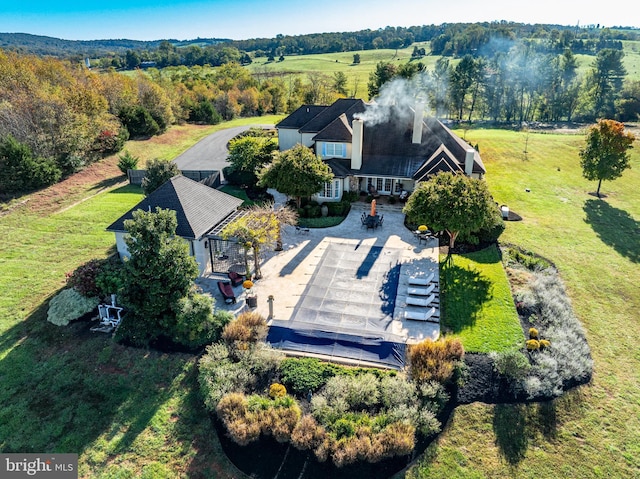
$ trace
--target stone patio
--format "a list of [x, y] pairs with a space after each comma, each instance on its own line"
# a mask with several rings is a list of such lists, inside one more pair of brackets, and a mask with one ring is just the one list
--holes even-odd
[[[434, 279], [439, 285], [438, 248], [437, 238], [420, 243], [404, 225], [404, 217], [401, 205], [379, 205], [378, 213], [384, 216], [384, 226], [374, 229], [362, 227], [360, 219], [363, 212], [369, 213], [370, 206], [366, 203], [356, 202], [345, 220], [338, 226], [321, 229], [311, 229], [307, 232], [289, 226], [283, 229], [283, 250], [279, 252], [265, 251], [262, 266], [263, 279], [256, 281], [253, 289], [258, 298], [257, 311], [266, 318], [278, 320], [279, 325], [283, 321], [292, 321], [296, 308], [301, 304], [305, 290], [321, 262], [326, 266], [336, 259], [324, 254], [331, 245], [352, 245], [355, 252], [358, 248], [369, 249], [375, 246], [381, 257], [392, 254], [401, 266], [393, 311], [388, 318], [388, 323], [384, 328], [384, 333], [408, 343], [419, 342], [426, 338], [437, 339], [441, 330], [438, 323], [403, 319], [405, 309], [414, 310], [419, 307], [406, 304], [409, 277], [418, 275], [427, 276], [434, 272]], [[216, 299], [216, 307], [227, 309], [235, 313], [248, 309], [241, 285], [235, 288], [238, 303], [229, 305], [223, 302], [215, 282], [226, 278], [219, 275], [209, 275], [197, 279], [198, 285]], [[332, 296], [342, 300], [334, 306], [348, 310], [350, 306], [335, 292]], [[268, 296], [273, 296], [273, 317], [269, 313]], [[379, 306], [374, 294], [372, 298], [372, 307]], [[353, 282], [358, 281], [358, 274], [354, 274]], [[362, 311], [362, 306], [356, 307], [352, 310]], [[436, 287], [436, 306], [439, 295]]]

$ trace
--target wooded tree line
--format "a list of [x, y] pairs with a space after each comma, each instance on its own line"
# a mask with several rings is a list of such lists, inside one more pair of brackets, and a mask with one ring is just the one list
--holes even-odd
[[532, 25], [507, 22], [429, 25], [406, 27], [387, 27], [383, 29], [297, 35], [278, 35], [273, 38], [263, 38], [220, 41], [212, 45], [181, 44], [164, 41], [151, 48], [132, 49], [123, 54], [118, 54], [102, 61], [103, 66], [132, 69], [140, 66], [145, 62], [154, 62], [156, 67], [205, 65], [218, 66], [233, 61], [243, 64], [251, 63], [253, 58], [265, 57], [275, 59], [290, 55], [300, 55], [365, 50], [406, 48], [417, 42], [430, 42], [432, 54], [461, 57], [467, 54], [477, 55], [493, 53], [507, 49], [516, 41], [529, 41], [534, 48], [541, 52], [561, 52], [568, 48], [577, 53], [594, 54], [605, 48], [622, 50], [622, 40], [634, 40], [640, 38], [640, 32], [594, 28], [582, 28], [554, 25]]
[[621, 50], [607, 49], [599, 50], [586, 75], [580, 76], [576, 59], [572, 51], [566, 48], [562, 54], [541, 53], [529, 43], [520, 42], [512, 45], [508, 50], [494, 53], [491, 57], [466, 55], [454, 66], [448, 57], [441, 57], [432, 70], [426, 71], [421, 62], [411, 62], [405, 65], [399, 65], [389, 62], [380, 62], [370, 76], [368, 88], [370, 98], [377, 96], [388, 82], [398, 77], [409, 79], [413, 91], [427, 99], [434, 114], [440, 118], [470, 121], [475, 120], [488, 120], [500, 122], [559, 121], [591, 121], [597, 118], [614, 118], [623, 121], [636, 121], [640, 112], [640, 81], [625, 81], [626, 71], [622, 62], [624, 54]]
[[146, 138], [163, 132], [172, 124], [187, 122], [213, 124], [238, 117], [290, 112], [304, 103], [318, 103], [329, 104], [345, 92], [346, 77], [341, 76], [310, 75], [308, 81], [298, 78], [257, 78], [237, 63], [227, 63], [216, 69], [178, 67], [125, 74], [114, 71], [98, 73], [72, 63], [55, 59], [21, 55], [0, 50], [0, 195], [28, 191], [49, 185], [99, 159], [120, 150], [128, 138]]

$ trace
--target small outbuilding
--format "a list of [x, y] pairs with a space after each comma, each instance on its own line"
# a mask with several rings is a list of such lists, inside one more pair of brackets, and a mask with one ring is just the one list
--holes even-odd
[[222, 225], [226, 224], [239, 214], [238, 209], [243, 201], [233, 196], [190, 179], [182, 175], [178, 175], [169, 180], [110, 225], [107, 229], [115, 234], [117, 248], [120, 258], [129, 257], [129, 252], [124, 239], [127, 234], [123, 223], [128, 219], [133, 219], [133, 212], [137, 210], [154, 211], [157, 207], [176, 211], [177, 221], [176, 235], [184, 239], [189, 245], [190, 253], [197, 261], [201, 275], [213, 270], [215, 261], [220, 255], [219, 246], [212, 246], [229, 243], [211, 234], [214, 230], [220, 231]]

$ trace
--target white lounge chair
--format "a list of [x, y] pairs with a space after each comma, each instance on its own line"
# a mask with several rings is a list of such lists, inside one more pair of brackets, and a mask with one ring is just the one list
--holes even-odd
[[429, 297], [425, 297], [419, 296], [421, 297], [409, 296], [407, 297], [406, 302], [407, 305], [421, 306], [425, 307], [428, 306], [433, 302], [435, 298], [435, 294], [432, 293]]
[[425, 296], [431, 294], [433, 290], [434, 290], [436, 285], [434, 283], [430, 283], [426, 288], [414, 287], [409, 287], [407, 291], [408, 295]]
[[432, 272], [432, 273], [427, 276], [424, 277], [420, 276], [417, 277], [413, 276], [409, 277], [408, 283], [411, 285], [422, 286], [426, 286], [433, 280], [435, 273]]
[[421, 321], [439, 322], [439, 317], [435, 316], [436, 311], [437, 313], [437, 308], [432, 307], [424, 311], [405, 310], [404, 315], [405, 319]]

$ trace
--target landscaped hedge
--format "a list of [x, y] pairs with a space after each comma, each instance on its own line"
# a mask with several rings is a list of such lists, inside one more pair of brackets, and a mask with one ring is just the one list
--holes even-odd
[[[243, 347], [238, 347], [235, 341], [211, 345], [200, 361], [199, 380], [206, 407], [219, 417], [233, 441], [243, 446], [264, 436], [272, 435], [277, 441], [290, 443], [300, 450], [310, 450], [319, 461], [329, 460], [338, 467], [358, 461], [376, 462], [391, 457], [411, 454], [419, 437], [428, 437], [440, 431], [441, 425], [436, 416], [441, 413], [449, 398], [443, 386], [435, 381], [411, 380], [405, 375], [373, 368], [351, 368], [323, 362], [310, 358], [289, 358], [282, 361], [282, 354], [259, 342], [242, 342]], [[294, 392], [300, 400], [286, 394], [287, 390]], [[234, 330], [233, 321], [227, 329]]]

